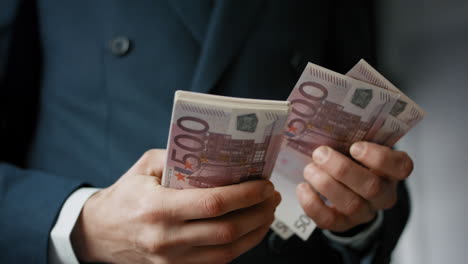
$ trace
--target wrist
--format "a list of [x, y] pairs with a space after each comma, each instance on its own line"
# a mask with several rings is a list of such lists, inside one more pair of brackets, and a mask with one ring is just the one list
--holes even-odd
[[96, 223], [93, 218], [93, 212], [95, 212], [94, 208], [96, 208], [96, 201], [103, 191], [99, 191], [90, 197], [85, 203], [83, 207], [72, 231], [70, 236], [70, 240], [74, 251], [77, 258], [82, 262], [100, 262], [103, 260], [95, 253], [99, 250], [96, 250], [97, 245], [95, 245], [95, 229]]

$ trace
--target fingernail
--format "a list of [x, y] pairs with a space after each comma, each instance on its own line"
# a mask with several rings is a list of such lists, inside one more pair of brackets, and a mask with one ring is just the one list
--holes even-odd
[[350, 154], [354, 157], [357, 158], [361, 157], [362, 154], [363, 156], [365, 146], [364, 145], [363, 143], [355, 143], [351, 146], [350, 150]]
[[328, 147], [323, 146], [318, 148], [313, 152], [313, 153], [312, 157], [315, 163], [320, 164], [325, 163], [328, 158], [329, 152], [330, 152]]

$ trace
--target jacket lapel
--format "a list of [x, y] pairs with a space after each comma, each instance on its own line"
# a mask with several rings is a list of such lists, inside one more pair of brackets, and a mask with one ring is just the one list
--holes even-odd
[[169, 0], [169, 5], [172, 7], [198, 43], [202, 44], [204, 39], [207, 28], [210, 20], [212, 9], [211, 5], [209, 0]]
[[191, 90], [199, 92], [208, 92], [212, 89], [240, 48], [248, 35], [250, 29], [257, 17], [257, 15], [261, 8], [264, 0], [252, 0], [248, 1], [232, 0], [217, 0], [207, 30], [198, 64], [193, 77]]

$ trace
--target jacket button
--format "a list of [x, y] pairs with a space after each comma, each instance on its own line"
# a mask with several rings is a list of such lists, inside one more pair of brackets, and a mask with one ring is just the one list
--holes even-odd
[[120, 36], [115, 38], [110, 41], [109, 46], [110, 50], [113, 55], [118, 57], [125, 56], [129, 52], [131, 47], [131, 43], [129, 39], [128, 38], [123, 36]]

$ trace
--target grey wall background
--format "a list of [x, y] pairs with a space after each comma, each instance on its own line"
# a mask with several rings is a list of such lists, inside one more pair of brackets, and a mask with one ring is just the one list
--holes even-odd
[[412, 98], [420, 104], [427, 112], [426, 118], [398, 144], [398, 148], [405, 150], [412, 156], [415, 162], [415, 170], [408, 182], [412, 198], [412, 214], [409, 225], [402, 237], [394, 256], [394, 263], [411, 264], [468, 263], [468, 34], [468, 1], [404, 0], [381, 1], [380, 2], [380, 69]]

